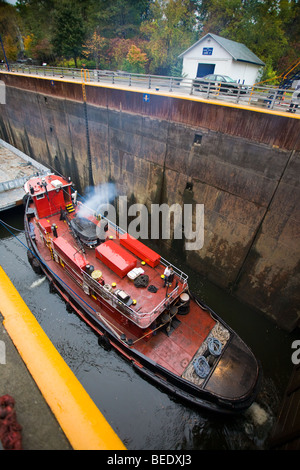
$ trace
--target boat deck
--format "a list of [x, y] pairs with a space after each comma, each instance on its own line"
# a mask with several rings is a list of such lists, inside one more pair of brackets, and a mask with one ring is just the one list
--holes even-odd
[[177, 327], [173, 330], [169, 336], [169, 342], [164, 341], [166, 334], [165, 329], [159, 331], [157, 335], [151, 337], [151, 341], [142, 343], [139, 347], [140, 351], [162, 366], [167, 368], [177, 375], [181, 376], [196, 353], [216, 323], [216, 321], [205, 311], [201, 309], [194, 304], [187, 315], [177, 315], [176, 322], [180, 322]]
[[[126, 276], [121, 277], [110, 269], [107, 265], [97, 258], [95, 248], [89, 248], [84, 246], [85, 252], [85, 256], [89, 264], [93, 266], [95, 270], [101, 271], [104, 283], [110, 285], [115, 284], [114, 290], [120, 289], [124, 291], [129, 295], [131, 299], [135, 300], [136, 304], [131, 306], [136, 312], [147, 313], [152, 311], [159, 304], [165, 300], [167, 302], [170, 295], [174, 289], [177, 281], [178, 285], [178, 295], [183, 292], [185, 287], [183, 281], [176, 274], [171, 285], [164, 287], [164, 279], [161, 278], [164, 272], [165, 266], [160, 263], [155, 267], [152, 267], [147, 264], [142, 264], [143, 260], [134, 255], [136, 259], [136, 267], [144, 269], [144, 274], [150, 278], [146, 288], [140, 287], [136, 287], [133, 281]], [[67, 242], [78, 250], [80, 250], [66, 222], [60, 220], [60, 215], [55, 215], [51, 217], [51, 224], [54, 223], [57, 225], [57, 232], [58, 236], [62, 236]], [[113, 236], [114, 243], [120, 246], [120, 240], [114, 229], [109, 226], [106, 236], [107, 241]], [[153, 286], [158, 290], [155, 292], [149, 291], [148, 286]]]
[[[171, 324], [171, 330], [168, 331], [168, 321], [163, 328], [156, 329], [155, 321], [151, 328], [142, 329], [135, 325], [129, 320], [117, 312], [104, 308], [95, 300], [83, 292], [81, 288], [70, 278], [67, 282], [80, 298], [89, 303], [96, 312], [97, 316], [107, 321], [117, 334], [125, 334], [126, 338], [132, 339], [133, 347], [161, 366], [165, 367], [180, 377], [216, 323], [209, 313], [198, 306], [195, 302], [191, 302], [188, 315], [176, 315], [176, 319]], [[142, 267], [149, 278], [149, 284], [157, 288], [156, 292], [149, 291], [147, 287], [135, 287], [134, 283], [126, 276], [122, 278], [116, 274], [95, 256], [95, 248], [85, 248], [85, 255], [89, 264], [94, 266], [94, 270], [101, 270], [105, 283], [109, 284], [116, 283], [115, 289], [121, 289], [128, 293], [132, 299], [136, 299], [135, 311], [152, 311], [155, 306], [164, 301], [168, 302], [167, 294], [173, 291], [177, 280], [179, 288], [178, 295], [186, 288], [183, 283], [176, 275], [171, 286], [164, 287], [164, 281], [161, 277], [166, 267], [160, 263], [154, 268], [146, 264], [141, 264], [142, 260], [137, 259], [137, 267]], [[79, 249], [66, 221], [60, 221], [60, 215], [55, 215], [46, 220], [57, 225], [58, 236], [62, 236], [70, 244], [77, 249]], [[36, 243], [39, 250], [50, 267], [58, 276], [62, 276], [63, 271], [60, 265], [51, 259], [50, 253], [41, 238], [37, 236]], [[115, 231], [109, 227], [106, 237], [116, 236]], [[119, 244], [118, 236], [113, 240]]]

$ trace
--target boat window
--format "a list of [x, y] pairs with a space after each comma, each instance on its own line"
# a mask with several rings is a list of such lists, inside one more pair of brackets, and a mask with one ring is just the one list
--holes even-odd
[[44, 194], [39, 194], [35, 197], [38, 199], [40, 199], [44, 198]]

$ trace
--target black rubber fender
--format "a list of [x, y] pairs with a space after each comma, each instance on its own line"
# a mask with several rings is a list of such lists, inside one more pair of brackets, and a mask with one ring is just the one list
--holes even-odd
[[98, 344], [106, 351], [110, 351], [111, 349], [111, 345], [109, 340], [106, 335], [102, 335], [98, 337]]
[[50, 293], [54, 293], [56, 290], [55, 286], [53, 282], [50, 282], [49, 285], [49, 289]]
[[35, 273], [40, 274], [42, 273], [42, 271], [40, 263], [37, 259], [38, 258], [33, 257], [33, 258], [30, 264], [31, 264], [32, 268], [33, 269]]

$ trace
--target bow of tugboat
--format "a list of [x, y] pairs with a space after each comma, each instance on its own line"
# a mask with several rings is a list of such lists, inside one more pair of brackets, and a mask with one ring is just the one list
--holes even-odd
[[[180, 325], [175, 325], [176, 333], [171, 328], [168, 334], [170, 338], [174, 335], [169, 345], [160, 343], [156, 336], [152, 345], [155, 355], [148, 354], [157, 359], [149, 365], [149, 359], [137, 353], [139, 360], [133, 362], [138, 370], [163, 388], [167, 388], [173, 395], [193, 406], [198, 406], [215, 412], [227, 414], [235, 414], [245, 411], [254, 401], [259, 391], [262, 375], [261, 366], [251, 350], [235, 332], [213, 311], [199, 302], [190, 292], [190, 305], [189, 314], [193, 317], [194, 311], [198, 310], [199, 324], [206, 324], [206, 329], [200, 330], [203, 335], [208, 334], [199, 346], [194, 354], [188, 354], [188, 339], [179, 339], [184, 352], [179, 350], [177, 339], [182, 334], [181, 329], [188, 330], [188, 323], [186, 315], [180, 318]], [[193, 328], [189, 331], [190, 338], [194, 335], [194, 346], [197, 327], [192, 319]], [[167, 356], [173, 357], [169, 362], [168, 368], [163, 366]], [[176, 351], [180, 358], [175, 356]]]

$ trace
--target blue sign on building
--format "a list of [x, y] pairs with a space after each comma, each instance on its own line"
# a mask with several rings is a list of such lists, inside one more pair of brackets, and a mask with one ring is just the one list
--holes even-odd
[[143, 101], [145, 102], [149, 102], [150, 100], [150, 95], [146, 93], [144, 94], [143, 95]]
[[203, 50], [202, 55], [212, 55], [213, 52], [213, 48], [211, 47], [204, 47]]

